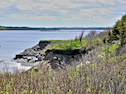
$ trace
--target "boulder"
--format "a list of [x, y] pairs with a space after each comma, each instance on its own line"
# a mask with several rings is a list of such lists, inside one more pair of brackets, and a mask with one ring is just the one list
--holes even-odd
[[13, 59], [16, 59], [23, 58], [23, 54], [17, 54], [15, 58]]
[[36, 58], [40, 57], [40, 54], [36, 54], [35, 56]]
[[27, 59], [28, 61], [32, 59], [33, 59], [33, 57], [29, 57], [31, 56], [27, 57]]
[[28, 62], [30, 63], [35, 63], [37, 61], [33, 59]]
[[23, 58], [15, 60], [15, 62], [20, 63], [26, 63], [27, 61], [27, 59], [24, 59]]
[[34, 63], [38, 61], [38, 58], [34, 57], [29, 57], [28, 61], [30, 62], [28, 63]]
[[34, 56], [35, 55], [35, 51], [33, 49], [29, 48], [27, 49], [22, 53], [21, 54], [25, 56]]
[[42, 61], [44, 57], [38, 57], [38, 61]]
[[59, 57], [55, 56], [54, 55], [53, 60], [58, 60], [58, 58]]

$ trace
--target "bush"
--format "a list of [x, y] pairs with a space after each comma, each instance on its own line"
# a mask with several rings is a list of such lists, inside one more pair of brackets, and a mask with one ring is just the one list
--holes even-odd
[[100, 39], [96, 39], [98, 38], [94, 39], [93, 38], [92, 43], [96, 46], [97, 46], [101, 44], [101, 43]]
[[121, 42], [120, 47], [124, 47], [122, 46], [126, 44], [126, 40], [125, 42], [126, 38], [126, 15], [124, 15], [121, 20], [118, 20], [113, 28], [112, 32], [109, 31], [108, 34], [109, 39], [108, 42], [112, 42], [112, 41], [120, 39], [120, 44]]
[[116, 93], [117, 94], [125, 94], [126, 92], [126, 84], [125, 80], [126, 76], [126, 55], [122, 55], [124, 56], [111, 57], [107, 57], [102, 59], [99, 60], [101, 61], [96, 61], [92, 59], [92, 63], [94, 64], [85, 64], [85, 62], [83, 62], [83, 66], [77, 67], [71, 67], [71, 68], [67, 70], [55, 71], [51, 70], [44, 72], [46, 71], [35, 73], [35, 71], [31, 71], [24, 73], [19, 73], [13, 74], [7, 73], [0, 75], [0, 94], [90, 94], [106, 94], [111, 92], [112, 94]]
[[102, 42], [105, 44], [107, 44], [108, 39], [107, 38], [105, 35], [102, 39]]

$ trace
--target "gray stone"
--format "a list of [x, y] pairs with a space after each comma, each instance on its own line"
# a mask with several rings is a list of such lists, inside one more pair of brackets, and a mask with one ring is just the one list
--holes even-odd
[[62, 59], [60, 58], [57, 59], [60, 61], [62, 61]]
[[27, 60], [29, 60], [33, 59], [33, 57], [29, 57], [31, 56], [27, 57]]
[[47, 54], [45, 57], [46, 60], [49, 60], [50, 57], [52, 57], [52, 54]]
[[27, 59], [22, 59], [24, 58], [15, 60], [15, 62], [20, 63], [26, 63], [27, 61]]
[[22, 53], [20, 54], [23, 54], [25, 56], [31, 56], [35, 55], [35, 51], [33, 49], [29, 48], [27, 49]]
[[55, 56], [54, 55], [53, 60], [58, 60], [58, 58], [59, 57]]
[[34, 57], [33, 59], [29, 60], [29, 63], [34, 63], [38, 61], [38, 60], [39, 59]]
[[35, 57], [37, 58], [41, 55], [39, 54], [35, 55]]
[[38, 57], [38, 61], [42, 61], [44, 57]]
[[23, 56], [23, 59], [27, 59], [28, 56]]
[[38, 69], [34, 69], [36, 73], [37, 72], [40, 71]]

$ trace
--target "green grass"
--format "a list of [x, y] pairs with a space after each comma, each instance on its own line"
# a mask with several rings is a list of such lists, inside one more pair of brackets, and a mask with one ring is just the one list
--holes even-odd
[[39, 43], [48, 42], [55, 42], [53, 43], [58, 42], [62, 42], [62, 40], [40, 40]]
[[115, 55], [120, 46], [120, 43], [116, 43], [112, 45], [105, 45], [102, 47], [102, 51], [106, 53], [106, 55]]
[[84, 46], [86, 46], [87, 42], [88, 42], [86, 38], [82, 39], [81, 43], [79, 40], [80, 39], [75, 40], [65, 41], [66, 40], [60, 41], [59, 41], [53, 44], [50, 48], [51, 49], [55, 49], [66, 50], [70, 50], [79, 49], [83, 47]]
[[53, 43], [52, 44], [50, 48], [48, 49], [55, 49], [66, 50], [70, 50], [79, 49], [84, 46], [88, 43], [87, 38], [83, 38], [80, 43], [79, 39], [73, 40], [42, 40], [38, 43], [49, 42]]

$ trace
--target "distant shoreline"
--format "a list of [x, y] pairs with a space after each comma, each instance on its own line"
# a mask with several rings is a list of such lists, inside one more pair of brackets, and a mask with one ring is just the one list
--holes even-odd
[[[107, 29], [88, 29], [82, 30], [84, 29], [80, 30], [82, 29], [71, 29], [73, 30], [69, 29], [65, 29], [67, 30], [64, 29], [62, 30], [0, 30], [0, 32], [4, 32], [2, 31], [9, 32], [65, 32], [69, 31], [70, 32], [83, 31], [89, 31], [87, 30], [92, 31], [96, 31], [105, 30]], [[110, 30], [111, 30], [111, 29], [110, 28]]]
[[0, 33], [2, 31], [9, 32], [7, 31], [12, 32], [16, 31], [19, 32], [17, 31], [22, 32], [40, 32], [40, 30], [0, 30]]
[[19, 30], [24, 31], [25, 30], [26, 31], [30, 31], [28, 30], [33, 31], [54, 31], [67, 30], [101, 30], [112, 29], [112, 27], [61, 27], [47, 28], [43, 28], [45, 27], [40, 28], [26, 27], [12, 27], [0, 26], [0, 31], [3, 30], [1, 31], [9, 30], [7, 31], [13, 30], [13, 31], [17, 30], [21, 31]]

